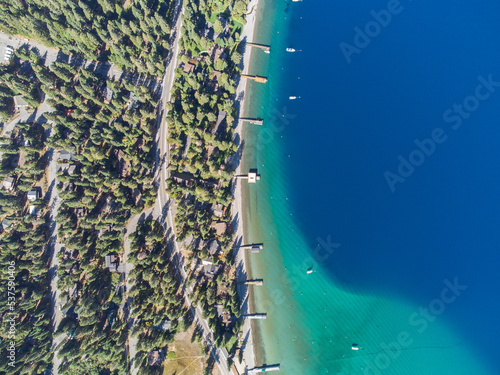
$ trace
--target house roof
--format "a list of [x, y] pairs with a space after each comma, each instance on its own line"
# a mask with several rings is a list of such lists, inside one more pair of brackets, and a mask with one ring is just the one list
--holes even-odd
[[219, 249], [220, 249], [220, 245], [218, 241], [216, 240], [211, 240], [207, 245], [208, 250], [209, 252], [212, 256], [218, 253]]
[[220, 267], [218, 265], [210, 264], [205, 264], [204, 267], [204, 275], [211, 278], [215, 276], [219, 270]]
[[212, 206], [212, 212], [214, 216], [219, 217], [219, 218], [223, 216], [224, 210], [224, 206], [221, 204], [217, 204], [215, 202]]
[[106, 255], [105, 258], [105, 264], [106, 268], [112, 267], [113, 265], [113, 268], [116, 262], [117, 264], [117, 256], [115, 255]]
[[217, 236], [221, 236], [225, 234], [227, 229], [227, 223], [225, 222], [213, 222], [211, 226], [212, 228], [216, 230], [216, 232]]
[[73, 154], [70, 152], [63, 150], [59, 153], [58, 160], [74, 160]]
[[3, 219], [0, 223], [3, 229], [6, 229], [10, 227], [11, 225], [11, 221], [7, 219]]
[[194, 71], [196, 67], [194, 64], [189, 63], [185, 63], [183, 67], [183, 71], [186, 73], [190, 73], [194, 72]]
[[3, 182], [3, 186], [6, 188], [8, 188], [12, 187], [12, 186], [14, 182], [14, 178], [12, 177], [8, 177], [6, 178], [5, 178]]

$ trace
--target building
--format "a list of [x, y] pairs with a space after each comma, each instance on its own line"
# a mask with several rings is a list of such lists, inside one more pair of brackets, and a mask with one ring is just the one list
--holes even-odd
[[32, 189], [32, 190], [28, 192], [27, 199], [30, 201], [34, 201], [38, 199], [39, 197], [39, 191], [36, 189]]
[[113, 97], [114, 93], [112, 89], [109, 86], [106, 85], [102, 86], [101, 91], [101, 92], [103, 96], [105, 105], [106, 104], [109, 104], [111, 101]]
[[164, 355], [163, 351], [155, 350], [153, 350], [148, 353], [148, 366], [161, 366], [162, 363], [164, 359]]
[[125, 267], [124, 265], [120, 265], [120, 258], [116, 255], [106, 255], [105, 258], [105, 267], [109, 269], [110, 272], [117, 272], [121, 273], [125, 272]]
[[256, 170], [250, 170], [248, 174], [248, 183], [255, 183], [260, 180], [260, 176], [257, 172]]
[[72, 153], [64, 150], [59, 153], [58, 160], [64, 161], [66, 162], [71, 160], [75, 160]]
[[212, 229], [215, 229], [216, 233], [217, 236], [221, 236], [225, 234], [227, 230], [227, 223], [225, 222], [213, 222], [211, 226]]
[[59, 172], [63, 172], [63, 173], [67, 171], [70, 165], [68, 164], [70, 163], [62, 163], [57, 165], [57, 171]]
[[213, 256], [217, 255], [220, 249], [220, 243], [216, 240], [212, 240], [207, 243], [207, 248], [211, 256]]
[[218, 204], [214, 203], [213, 205], [212, 203], [212, 214], [217, 217], [220, 218], [224, 215], [225, 209], [225, 208], [222, 204]]
[[153, 329], [161, 331], [166, 331], [170, 329], [171, 327], [171, 321], [166, 319], [163, 319], [158, 326], [153, 326]]
[[185, 63], [183, 67], [183, 71], [186, 73], [193, 73], [196, 67], [197, 66], [191, 63]]
[[226, 117], [226, 114], [228, 114], [224, 111], [219, 111], [218, 115], [217, 120], [213, 129], [211, 133], [214, 134], [218, 133], [220, 125], [221, 125]]
[[9, 177], [5, 178], [2, 184], [3, 184], [3, 188], [7, 190], [11, 190], [12, 189], [14, 185], [14, 181], [15, 181], [13, 177]]
[[3, 219], [0, 223], [0, 225], [1, 229], [5, 231], [6, 230], [12, 225], [11, 221], [7, 219]]
[[12, 98], [14, 99], [15, 111], [18, 112], [22, 109], [25, 109], [29, 107], [29, 104], [23, 99], [22, 95], [17, 95]]
[[36, 215], [36, 207], [34, 205], [30, 205], [29, 208], [29, 214], [32, 215]]
[[216, 276], [220, 268], [220, 266], [212, 263], [212, 261], [207, 261], [203, 260], [202, 263], [204, 271], [204, 275], [209, 278], [212, 278]]
[[189, 173], [172, 173], [171, 176], [174, 182], [175, 182], [180, 185], [182, 185], [186, 187], [191, 187], [194, 183], [196, 181], [193, 175]]

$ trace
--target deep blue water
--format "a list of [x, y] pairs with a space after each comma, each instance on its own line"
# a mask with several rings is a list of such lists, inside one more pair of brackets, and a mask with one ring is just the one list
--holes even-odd
[[[321, 0], [290, 4], [288, 17], [291, 17], [288, 44], [303, 51], [284, 54], [282, 103], [296, 116], [282, 133], [285, 149], [283, 160], [294, 217], [314, 248], [317, 236], [325, 238], [329, 235], [342, 246], [325, 266], [342, 284], [359, 286], [369, 292], [388, 290], [423, 305], [438, 296], [443, 288], [443, 279], [456, 279], [469, 287], [460, 297], [460, 303], [451, 305], [443, 316], [496, 368], [500, 368], [496, 344], [499, 335], [500, 283], [497, 276], [500, 257], [500, 87], [494, 92], [455, 130], [442, 118], [445, 111], [474, 93], [480, 76], [500, 81], [500, 3], [490, 0], [475, 2], [461, 0], [423, 1], [401, 1], [402, 9], [359, 54], [352, 54], [352, 62], [348, 64], [339, 47], [340, 42], [353, 43], [355, 25], [363, 29], [372, 18], [369, 11], [387, 9], [387, 1]], [[397, 172], [399, 154], [407, 159], [416, 146], [413, 140], [429, 138], [436, 128], [441, 128], [448, 138], [402, 183], [397, 183], [392, 193], [383, 174], [387, 171]], [[288, 103], [288, 95], [300, 95], [301, 99]]]

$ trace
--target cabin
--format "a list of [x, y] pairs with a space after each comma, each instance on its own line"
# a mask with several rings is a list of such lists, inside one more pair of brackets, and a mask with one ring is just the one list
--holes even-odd
[[160, 323], [159, 325], [151, 327], [155, 330], [162, 331], [166, 331], [170, 329], [171, 327], [171, 321], [166, 319], [163, 319]]
[[8, 177], [4, 179], [2, 184], [4, 189], [9, 191], [12, 190], [12, 189], [14, 185], [14, 181], [15, 181], [13, 177]]
[[103, 95], [104, 101], [105, 104], [109, 104], [111, 101], [113, 97], [114, 93], [112, 89], [108, 86], [107, 85], [103, 85], [101, 89], [101, 94]]
[[153, 350], [148, 353], [148, 366], [153, 367], [160, 367], [164, 359], [164, 352], [162, 351], [157, 350]]
[[191, 63], [185, 63], [183, 67], [183, 71], [186, 73], [193, 73], [196, 67], [197, 66]]
[[220, 267], [219, 265], [213, 264], [213, 262], [211, 261], [204, 261], [206, 260], [202, 261], [202, 263], [205, 277], [212, 278], [216, 276], [219, 271]]
[[175, 182], [180, 185], [182, 185], [186, 187], [191, 187], [194, 183], [196, 180], [192, 174], [188, 173], [172, 173], [171, 176], [174, 182]]
[[218, 254], [220, 250], [221, 247], [219, 242], [218, 241], [214, 239], [209, 241], [206, 246], [211, 256], [214, 256]]
[[0, 226], [3, 231], [7, 230], [12, 224], [10, 220], [6, 219], [4, 219], [0, 222]]
[[212, 205], [211, 211], [212, 209], [212, 214], [218, 218], [221, 218], [224, 214], [225, 208], [222, 204], [214, 203]]
[[67, 162], [71, 160], [75, 160], [75, 159], [72, 153], [64, 150], [60, 152], [58, 156], [58, 161], [60, 161]]
[[120, 265], [120, 258], [116, 255], [115, 255], [110, 254], [105, 256], [105, 267], [108, 268], [110, 272], [117, 272], [121, 273], [125, 272], [125, 265]]
[[32, 201], [36, 201], [39, 197], [39, 193], [38, 189], [32, 189], [32, 190], [28, 192], [27, 197], [28, 200], [34, 202]]
[[225, 119], [227, 114], [225, 111], [219, 111], [218, 114], [217, 120], [214, 127], [213, 128], [211, 133], [214, 135], [215, 134], [219, 132], [220, 130], [219, 128]]
[[221, 236], [225, 234], [227, 230], [227, 223], [225, 222], [213, 222], [211, 226], [212, 229], [215, 229], [216, 233], [217, 236]]

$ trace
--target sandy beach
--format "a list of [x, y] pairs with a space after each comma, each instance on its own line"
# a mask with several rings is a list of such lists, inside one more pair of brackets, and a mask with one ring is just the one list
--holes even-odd
[[[244, 373], [248, 370], [256, 366], [255, 359], [255, 352], [250, 320], [246, 319], [243, 327], [244, 349], [243, 361], [241, 365], [236, 358], [235, 362], [239, 373]], [[246, 250], [239, 250], [236, 255], [238, 290], [241, 300], [245, 302], [241, 313], [250, 313], [249, 308], [249, 301], [248, 288], [244, 283], [247, 278], [247, 269]], [[233, 219], [240, 218], [235, 233], [235, 239], [242, 244], [247, 242], [244, 237], [242, 184], [242, 180], [238, 179], [234, 190]], [[246, 19], [247, 23], [243, 27], [242, 33], [240, 38], [249, 42], [253, 42], [258, 11], [258, 0], [251, 0], [247, 6], [248, 12]], [[239, 103], [240, 113], [240, 117], [245, 107], [245, 94], [247, 87], [247, 79], [241, 79], [237, 88], [236, 97], [241, 99]], [[247, 47], [243, 56], [243, 73], [248, 72], [253, 48]], [[240, 121], [235, 130], [235, 136], [238, 135], [240, 140], [243, 140], [244, 126]], [[249, 172], [242, 169], [242, 160], [236, 170], [236, 174], [243, 174]]]

